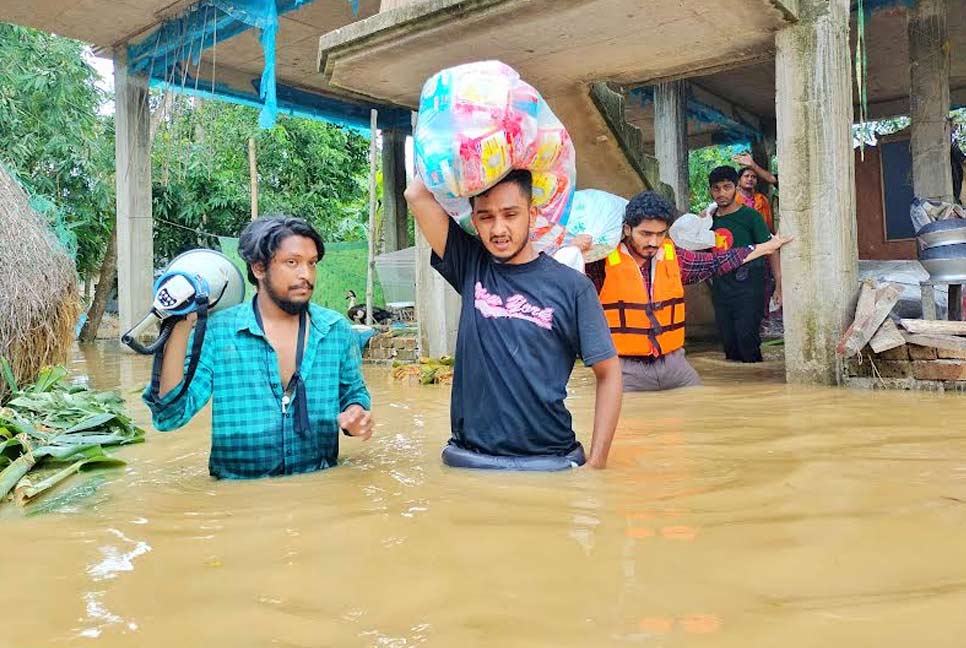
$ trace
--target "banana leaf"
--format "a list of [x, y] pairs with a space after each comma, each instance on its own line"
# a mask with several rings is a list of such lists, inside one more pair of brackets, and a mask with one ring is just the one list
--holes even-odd
[[109, 412], [91, 416], [76, 424], [64, 432], [64, 434], [70, 434], [81, 431], [89, 430], [103, 426], [117, 418], [117, 414]]
[[[18, 449], [22, 447], [20, 440], [15, 438], [11, 438], [0, 441], [0, 457], [6, 452], [8, 448], [13, 449], [15, 448]], [[20, 452], [17, 452], [18, 456], [19, 456]]]
[[8, 360], [4, 357], [0, 356], [0, 372], [2, 372], [4, 380], [11, 394], [18, 392], [18, 386], [11, 366]]
[[18, 504], [23, 506], [56, 486], [69, 477], [84, 469], [110, 467], [114, 467], [124, 465], [125, 461], [106, 455], [101, 446], [94, 446], [75, 455], [76, 459], [64, 466], [62, 462], [44, 463], [52, 468], [39, 474], [29, 474], [21, 478], [15, 487], [15, 498]]
[[35, 465], [35, 458], [29, 453], [20, 456], [9, 465], [0, 473], [0, 500], [1, 502], [20, 480]]
[[50, 457], [54, 460], [64, 461], [72, 458], [76, 455], [81, 454], [90, 449], [100, 445], [96, 443], [81, 444], [64, 444], [43, 446], [36, 448], [33, 452], [34, 458], [38, 460]]
[[68, 373], [65, 367], [59, 366], [48, 366], [41, 370], [33, 385], [28, 388], [28, 391], [35, 392], [47, 392], [60, 382]]
[[116, 466], [124, 463], [104, 452], [104, 447], [136, 443], [144, 441], [144, 432], [124, 412], [124, 400], [116, 393], [94, 391], [82, 384], [66, 382], [67, 372], [63, 367], [48, 367], [43, 369], [34, 384], [13, 390], [10, 399], [0, 411], [0, 502], [14, 489], [18, 502], [26, 503], [51, 490], [79, 471], [87, 468]]

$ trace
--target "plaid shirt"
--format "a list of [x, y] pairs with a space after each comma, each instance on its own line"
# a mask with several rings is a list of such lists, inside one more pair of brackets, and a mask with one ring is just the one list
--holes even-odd
[[[736, 248], [724, 251], [702, 252], [688, 250], [675, 246], [676, 256], [680, 268], [682, 283], [686, 285], [699, 283], [713, 277], [729, 273], [740, 267], [753, 248], [749, 247]], [[598, 295], [602, 290], [605, 274], [605, 259], [585, 265], [585, 271], [594, 284]], [[640, 269], [646, 291], [650, 294], [650, 264], [645, 263]]]
[[256, 321], [252, 304], [247, 302], [211, 316], [196, 373], [185, 395], [176, 399], [180, 385], [161, 398], [151, 392], [151, 384], [146, 388], [142, 398], [152, 411], [154, 427], [163, 431], [176, 429], [186, 424], [212, 398], [212, 436], [209, 470], [212, 475], [221, 478], [252, 478], [306, 472], [332, 467], [337, 463], [339, 431], [336, 417], [352, 403], [370, 409], [370, 396], [362, 378], [360, 350], [349, 322], [339, 313], [310, 304], [308, 341], [301, 368], [308, 398], [308, 415], [312, 435], [303, 438], [296, 434], [292, 406], [283, 415], [281, 404], [283, 393], [277, 356]]

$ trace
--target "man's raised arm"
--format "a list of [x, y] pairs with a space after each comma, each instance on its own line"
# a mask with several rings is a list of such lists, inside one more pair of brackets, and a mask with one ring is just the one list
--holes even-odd
[[416, 176], [406, 189], [404, 195], [420, 229], [436, 255], [442, 258], [444, 255], [449, 228], [450, 218], [431, 193], [425, 186], [421, 179]]

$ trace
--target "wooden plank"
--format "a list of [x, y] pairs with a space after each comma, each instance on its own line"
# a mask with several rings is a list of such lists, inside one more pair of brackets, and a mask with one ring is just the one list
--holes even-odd
[[869, 341], [869, 345], [876, 354], [881, 353], [902, 346], [906, 343], [898, 328], [892, 320], [887, 318]]
[[[898, 284], [888, 284], [875, 290], [875, 303], [871, 313], [857, 311], [856, 318], [843, 336], [836, 348], [837, 353], [846, 357], [850, 357], [860, 351], [878, 330], [881, 325], [888, 317], [898, 300], [902, 290]], [[859, 305], [867, 308], [867, 303], [863, 303], [863, 296], [860, 296]], [[864, 282], [863, 291], [867, 289]]]
[[875, 296], [878, 285], [874, 279], [866, 279], [862, 281], [859, 295], [856, 307], [854, 321], [861, 321], [873, 312], [875, 301]]
[[900, 319], [900, 325], [907, 331], [914, 334], [928, 334], [955, 335], [966, 336], [966, 321], [953, 321], [939, 320], [917, 319]]
[[957, 352], [966, 352], [966, 338], [954, 336], [936, 335], [928, 335], [912, 334], [903, 332], [902, 335], [907, 343], [920, 346], [931, 347], [942, 350]]

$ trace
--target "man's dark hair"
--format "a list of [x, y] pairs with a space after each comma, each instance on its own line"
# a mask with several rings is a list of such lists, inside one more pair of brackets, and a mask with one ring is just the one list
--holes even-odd
[[732, 167], [727, 165], [715, 167], [709, 174], [708, 179], [709, 186], [712, 186], [718, 182], [729, 181], [736, 185], [738, 184], [739, 176], [738, 172]]
[[[508, 183], [516, 184], [526, 198], [529, 204], [532, 200], [532, 175], [529, 170], [521, 169], [512, 170], [498, 182], [493, 186], [495, 187], [501, 184]], [[469, 198], [471, 207], [475, 206], [474, 201], [477, 196], [483, 196], [489, 193], [493, 188], [493, 187], [478, 194]]]
[[676, 218], [677, 214], [675, 207], [666, 199], [654, 191], [644, 191], [634, 196], [625, 207], [623, 222], [633, 229], [645, 220], [659, 220], [670, 226]]
[[252, 271], [252, 264], [261, 263], [267, 268], [284, 239], [294, 235], [310, 238], [316, 245], [320, 261], [325, 253], [323, 240], [315, 228], [304, 219], [280, 214], [262, 217], [251, 222], [242, 232], [239, 239], [238, 248], [239, 255], [246, 262], [248, 278], [251, 283], [257, 285], [257, 281]]

